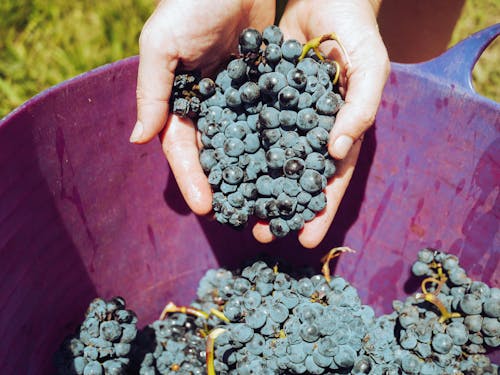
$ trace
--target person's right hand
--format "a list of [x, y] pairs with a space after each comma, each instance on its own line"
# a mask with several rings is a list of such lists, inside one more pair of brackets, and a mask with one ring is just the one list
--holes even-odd
[[174, 115], [169, 116], [168, 104], [176, 68], [180, 65], [189, 70], [200, 68], [205, 76], [215, 69], [232, 52], [236, 52], [240, 31], [248, 27], [252, 27], [261, 30], [266, 26], [273, 23], [275, 15], [275, 3], [268, 0], [220, 0], [216, 1], [204, 0], [193, 1], [177, 0], [162, 0], [144, 26], [139, 40], [140, 54], [137, 89], [137, 122], [129, 140], [136, 144], [146, 143], [161, 133], [162, 147], [180, 189], [189, 207], [197, 214], [205, 214], [211, 211], [212, 192], [199, 162], [199, 147], [196, 129], [191, 121]]

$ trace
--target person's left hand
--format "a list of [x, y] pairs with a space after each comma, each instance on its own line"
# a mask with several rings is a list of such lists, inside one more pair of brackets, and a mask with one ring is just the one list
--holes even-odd
[[[290, 0], [279, 25], [287, 40], [293, 38], [303, 43], [321, 35], [335, 33], [346, 48], [349, 59], [348, 61], [336, 44], [332, 42], [321, 46], [324, 54], [339, 62], [342, 71], [340, 84], [345, 103], [337, 115], [335, 125], [330, 133], [329, 154], [337, 160], [337, 173], [329, 182], [325, 190], [327, 198], [327, 207], [312, 220], [306, 224], [299, 234], [299, 240], [304, 247], [311, 248], [316, 247], [324, 238], [333, 220], [353, 173], [360, 150], [362, 135], [373, 123], [381, 98], [382, 91], [389, 73], [389, 59], [377, 27], [376, 16], [380, 4], [378, 0]], [[261, 242], [271, 242], [274, 238], [267, 224], [259, 223], [254, 226], [253, 235]]]

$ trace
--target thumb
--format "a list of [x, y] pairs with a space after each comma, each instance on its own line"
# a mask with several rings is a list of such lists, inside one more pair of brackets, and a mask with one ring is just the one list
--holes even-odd
[[168, 46], [168, 35], [161, 30], [155, 30], [154, 25], [154, 19], [143, 28], [139, 41], [140, 57], [138, 72], [138, 78], [136, 95], [137, 99], [137, 121], [130, 137], [130, 142], [135, 143], [144, 143], [149, 141], [160, 132], [165, 125], [168, 113], [168, 104], [174, 79], [175, 71], [178, 60], [176, 56], [168, 52], [166, 46]]
[[347, 88], [346, 92], [345, 103], [338, 112], [334, 126], [330, 133], [329, 152], [335, 159], [344, 159], [353, 145], [373, 123], [379, 106], [384, 86], [389, 73], [390, 66], [386, 51], [381, 41], [374, 41], [374, 46], [380, 43], [380, 48], [373, 48], [371, 52], [372, 56], [364, 60], [362, 64], [357, 66], [348, 66], [347, 77]]

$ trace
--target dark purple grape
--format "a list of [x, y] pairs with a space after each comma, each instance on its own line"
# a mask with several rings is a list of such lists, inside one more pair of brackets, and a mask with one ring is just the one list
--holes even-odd
[[320, 173], [314, 170], [310, 169], [306, 169], [300, 178], [299, 182], [302, 188], [307, 192], [314, 194], [322, 190], [322, 177]]
[[258, 30], [252, 28], [248, 28], [243, 30], [239, 37], [239, 45], [241, 53], [253, 52], [258, 53], [262, 42], [262, 36]]
[[223, 149], [226, 154], [226, 155], [234, 157], [241, 155], [242, 155], [245, 150], [245, 146], [244, 142], [237, 138], [227, 138], [224, 143]]
[[264, 107], [260, 113], [259, 116], [259, 123], [261, 127], [267, 129], [278, 128], [280, 124], [279, 117], [280, 112], [276, 109], [272, 107]]
[[269, 224], [271, 233], [275, 236], [279, 238], [285, 237], [289, 232], [290, 230], [287, 223], [284, 219], [280, 218], [275, 218], [270, 220]]
[[297, 106], [299, 100], [299, 96], [300, 94], [298, 90], [290, 86], [287, 86], [281, 90], [278, 95], [278, 100], [280, 104], [280, 108], [283, 109], [295, 109]]
[[225, 182], [229, 184], [234, 185], [238, 184], [243, 178], [244, 173], [242, 169], [236, 166], [227, 166], [223, 171], [222, 176]]
[[266, 153], [266, 161], [269, 168], [277, 169], [278, 168], [282, 168], [285, 162], [285, 152], [283, 149], [279, 148], [270, 148]]
[[231, 79], [236, 81], [240, 81], [246, 78], [247, 65], [244, 60], [240, 58], [241, 59], [236, 59], [229, 62], [227, 69], [228, 74]]
[[280, 60], [282, 55], [280, 46], [275, 44], [269, 44], [266, 49], [264, 53], [264, 56], [267, 62], [272, 63], [278, 63]]
[[302, 53], [302, 44], [298, 41], [294, 39], [291, 39], [284, 41], [281, 47], [282, 48], [282, 52], [283, 58], [291, 62], [295, 62]]
[[284, 193], [281, 193], [277, 198], [277, 202], [279, 211], [282, 216], [288, 216], [294, 213], [297, 204], [297, 200], [295, 198], [291, 197]]
[[279, 92], [279, 91], [285, 87], [287, 83], [286, 79], [284, 75], [278, 72], [272, 72], [266, 73], [261, 75], [258, 81], [259, 89], [264, 93], [269, 95], [276, 96]]
[[311, 58], [307, 57], [297, 63], [297, 69], [301, 70], [302, 71], [308, 76], [313, 76], [317, 75], [319, 67], [318, 63]]
[[295, 88], [299, 90], [303, 90], [305, 88], [307, 81], [307, 75], [301, 69], [295, 68], [290, 70], [287, 74], [287, 81], [290, 86]]
[[201, 79], [198, 85], [200, 94], [205, 97], [209, 97], [213, 95], [215, 92], [215, 87], [216, 89], [215, 83], [212, 79], [208, 78], [204, 78], [202, 79]]
[[256, 83], [252, 82], [245, 82], [239, 89], [240, 97], [242, 102], [245, 103], [253, 103], [257, 101], [259, 99], [260, 95], [260, 91], [259, 87]]
[[307, 109], [303, 109], [298, 112], [297, 121], [297, 126], [300, 130], [304, 131], [308, 131], [312, 129], [317, 126], [319, 120], [318, 115], [312, 108], [305, 108]]
[[286, 176], [293, 179], [299, 179], [302, 175], [304, 172], [305, 168], [305, 164], [303, 160], [299, 158], [293, 158], [286, 160], [286, 161], [283, 167], [283, 171]]
[[267, 45], [272, 44], [274, 44], [281, 45], [283, 41], [283, 34], [278, 26], [274, 25], [270, 25], [263, 30], [262, 37], [263, 42]]
[[332, 92], [328, 92], [321, 96], [316, 103], [316, 108], [319, 114], [328, 115], [333, 115], [337, 113], [342, 103], [342, 99], [341, 99], [340, 95], [336, 94]]

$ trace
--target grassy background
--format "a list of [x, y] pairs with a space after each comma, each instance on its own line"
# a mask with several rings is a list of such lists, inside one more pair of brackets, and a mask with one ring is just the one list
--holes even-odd
[[[55, 84], [98, 66], [138, 53], [138, 37], [142, 26], [154, 7], [156, 0], [81, 0], [77, 1], [57, 0], [0, 0], [0, 89], [0, 118], [34, 95]], [[500, 17], [498, 0], [467, 0], [450, 44], [453, 44], [474, 32], [497, 22]], [[475, 85], [480, 93], [500, 102], [500, 46], [498, 40], [483, 55], [474, 72]]]

